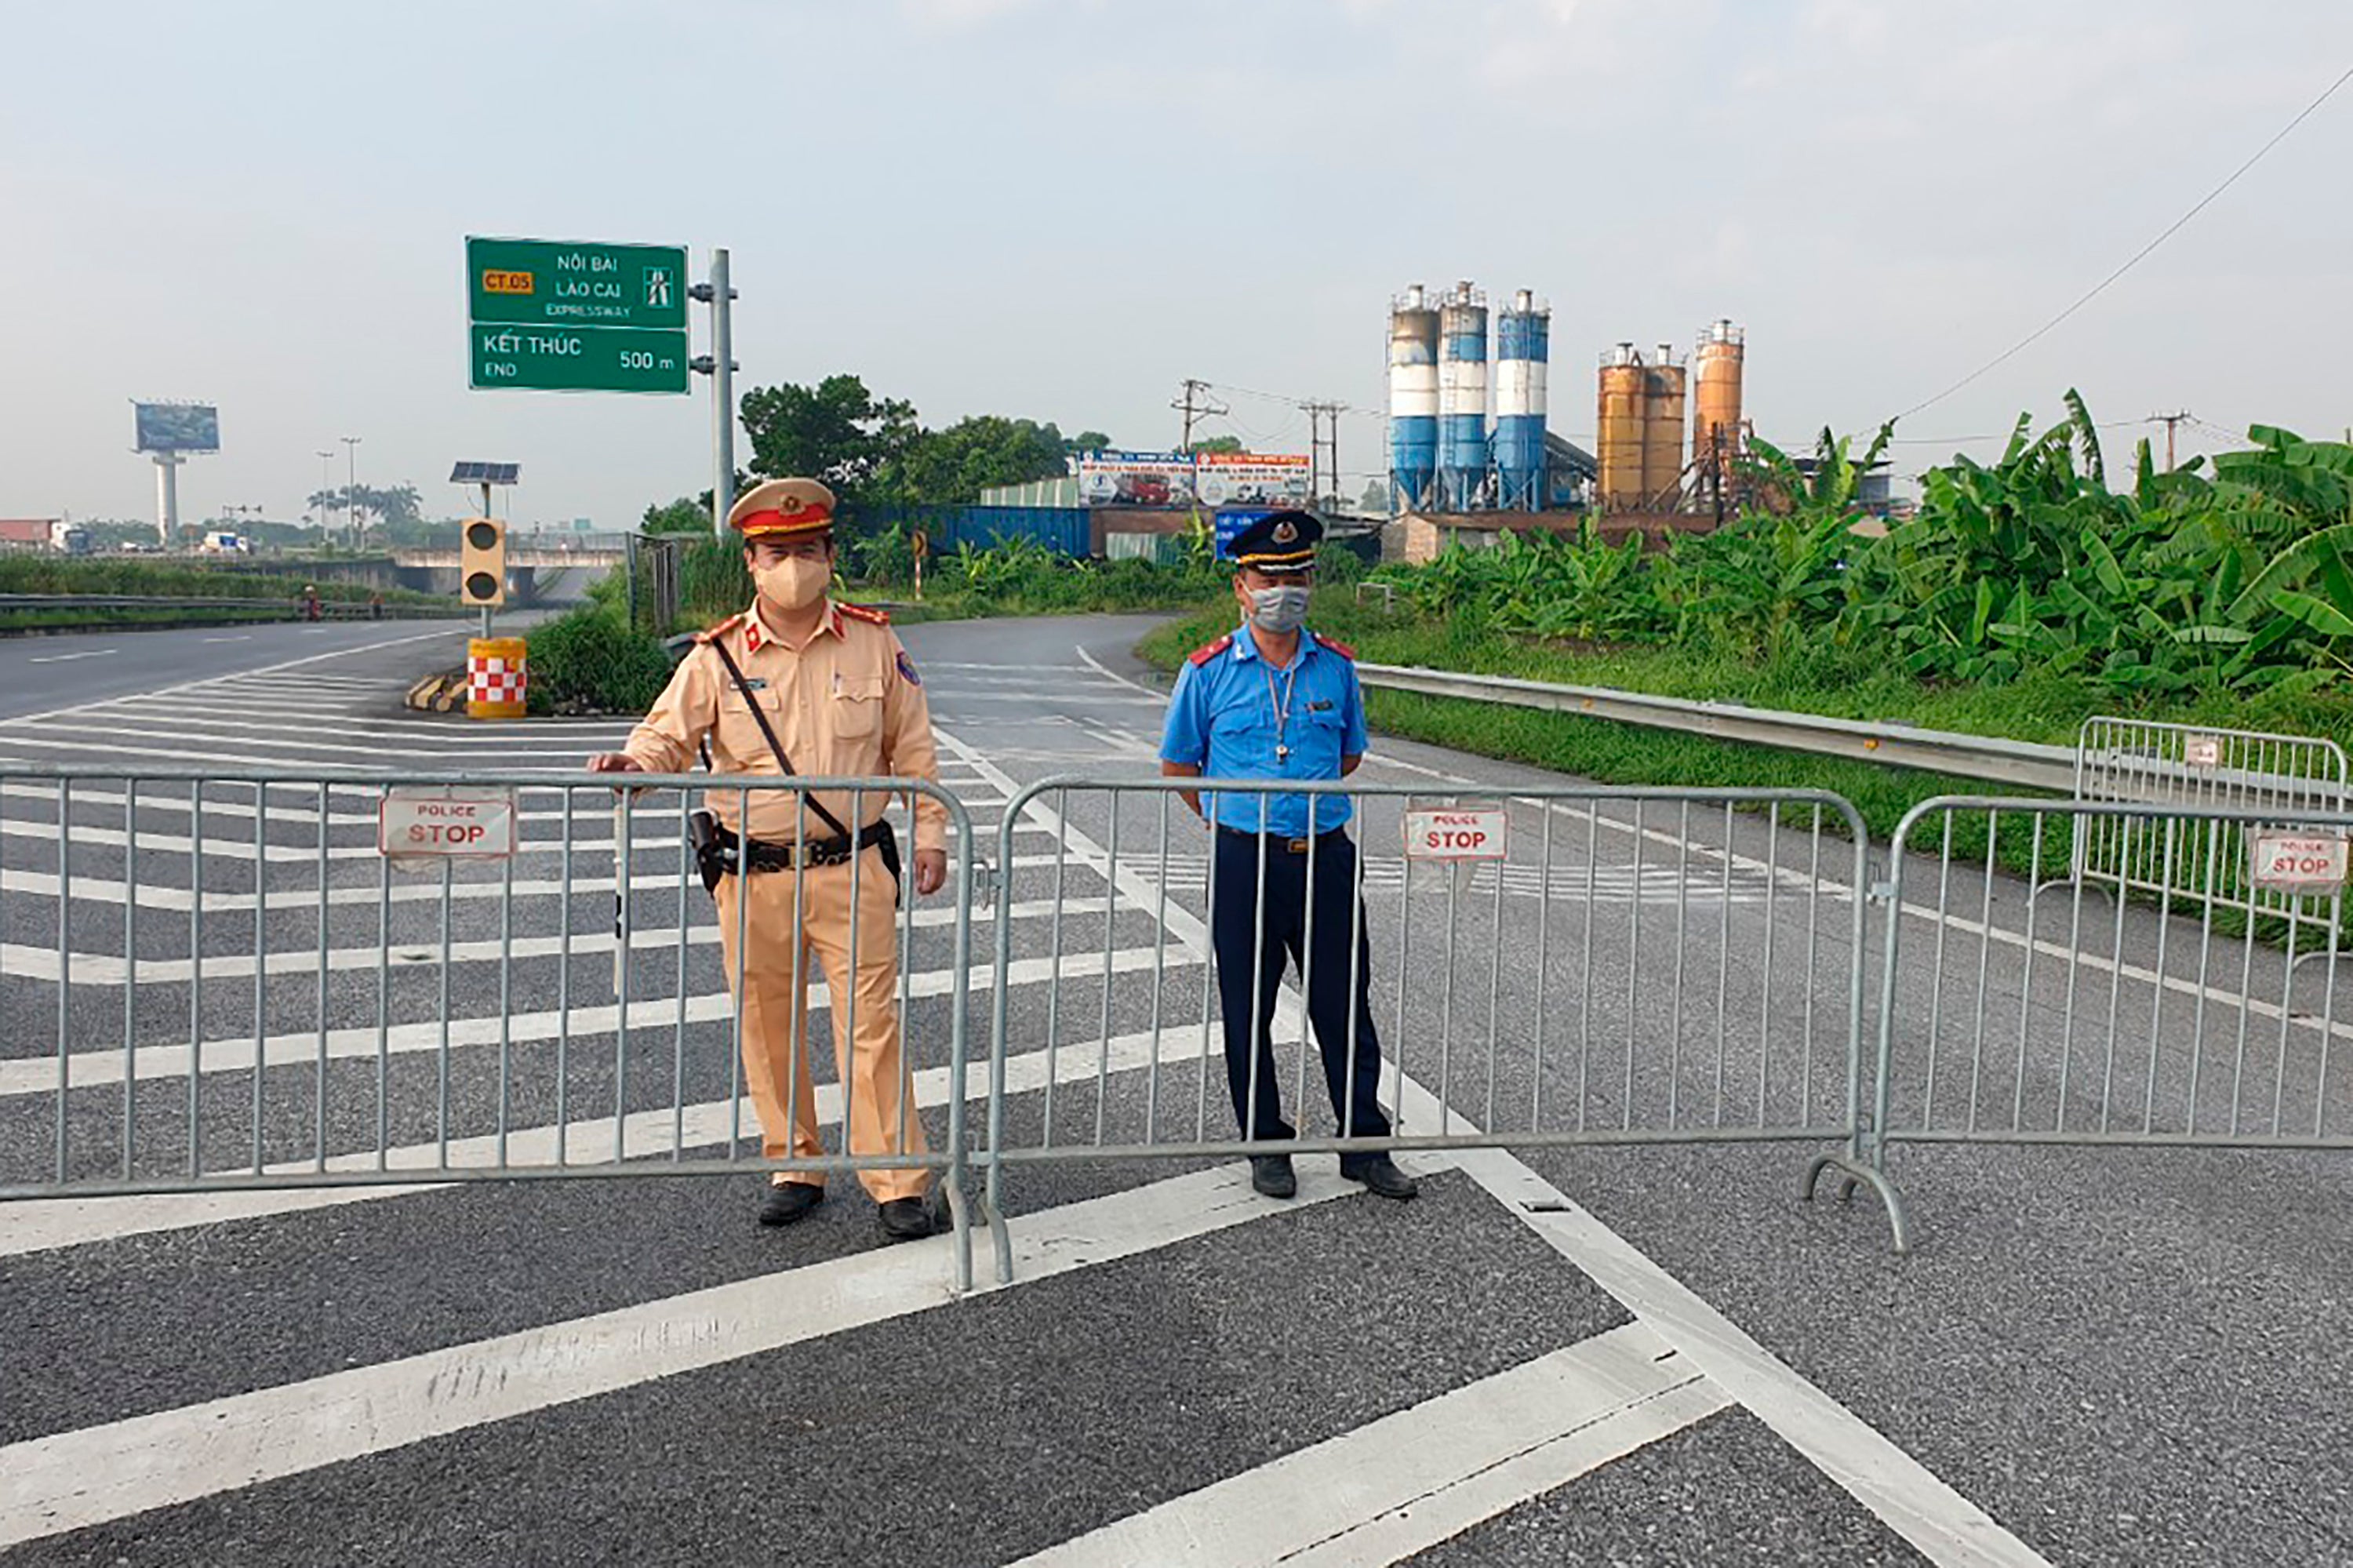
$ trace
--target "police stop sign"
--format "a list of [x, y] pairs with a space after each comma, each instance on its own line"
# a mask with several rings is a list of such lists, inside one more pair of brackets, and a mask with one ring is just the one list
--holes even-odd
[[1463, 803], [1441, 806], [1410, 806], [1404, 813], [1405, 854], [1409, 860], [1448, 862], [1504, 860], [1508, 846], [1508, 811], [1504, 806], [1488, 803]]
[[515, 806], [511, 791], [396, 790], [387, 793], [380, 805], [379, 848], [384, 854], [399, 859], [503, 859], [515, 851]]
[[2251, 877], [2258, 887], [2297, 895], [2333, 894], [2348, 880], [2348, 841], [2342, 833], [2301, 833], [2264, 830], [2255, 833], [2251, 854]]

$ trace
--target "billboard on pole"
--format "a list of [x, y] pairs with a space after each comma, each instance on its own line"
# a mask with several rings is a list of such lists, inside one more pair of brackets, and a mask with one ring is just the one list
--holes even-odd
[[219, 451], [217, 412], [215, 406], [180, 403], [134, 403], [136, 450], [142, 453], [207, 453]]
[[1103, 450], [1081, 454], [1077, 461], [1081, 500], [1088, 505], [1186, 506], [1194, 503], [1193, 466], [1190, 455], [1181, 452], [1139, 452]]
[[1311, 463], [1308, 455], [1240, 452], [1203, 452], [1196, 456], [1195, 493], [1205, 505], [1257, 505], [1304, 508], [1311, 503]]
[[1081, 502], [1094, 506], [1185, 507], [1198, 503], [1214, 507], [1231, 505], [1307, 506], [1311, 500], [1311, 461], [1305, 454], [1232, 452], [1141, 452], [1105, 450], [1081, 454], [1076, 461]]

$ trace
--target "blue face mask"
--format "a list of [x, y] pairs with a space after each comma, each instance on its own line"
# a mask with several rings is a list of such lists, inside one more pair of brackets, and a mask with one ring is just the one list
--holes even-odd
[[1297, 630], [1303, 624], [1311, 595], [1310, 588], [1300, 585], [1284, 585], [1250, 590], [1251, 622], [1259, 629], [1274, 635], [1285, 635]]

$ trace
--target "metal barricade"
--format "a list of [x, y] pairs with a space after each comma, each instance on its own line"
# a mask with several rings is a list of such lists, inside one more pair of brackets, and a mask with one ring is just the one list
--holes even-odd
[[[2255, 813], [2249, 821], [2291, 821], [2305, 813], [2348, 810], [2348, 757], [2335, 740], [2096, 715], [2083, 724], [2076, 747], [2074, 798], [2079, 802], [2197, 807]], [[2197, 895], [2253, 915], [2288, 913], [2280, 895], [2252, 882], [2245, 874], [2247, 840], [2231, 819], [2219, 819], [2212, 876], [2180, 876], [2181, 868], [2161, 858], [2162, 846], [2133, 830], [2132, 816], [2087, 813], [2075, 818], [2063, 883], [2106, 885], [2119, 891], [2175, 897], [2197, 887]]]
[[[1006, 804], [1002, 821], [988, 1126], [980, 1151], [1000, 1279], [1012, 1272], [1003, 1189], [1010, 1168], [1065, 1161], [1525, 1146], [1808, 1140], [1835, 1145], [1824, 1164], [1883, 1192], [1878, 1170], [1862, 1156], [1864, 826], [1848, 801], [1818, 791], [1514, 787], [1491, 799], [1351, 782], [1264, 784], [1066, 776], [1034, 783]], [[1271, 1057], [1248, 1050], [1229, 1078], [1221, 1019], [1249, 1003], [1250, 970], [1298, 973], [1272, 1011]], [[1351, 811], [1345, 834], [1284, 837], [1263, 814], [1278, 794]], [[1388, 1132], [1364, 1136], [1345, 1086], [1366, 1051], [1377, 1051]], [[1302, 887], [1344, 878], [1333, 897], [1311, 901], [1295, 950], [1285, 950], [1280, 876]], [[1210, 830], [1181, 800], [1189, 790], [1261, 821], [1261, 831]], [[1304, 1137], [1252, 1140], [1240, 1131], [1274, 1100]], [[1305, 1017], [1335, 965], [1347, 980], [1324, 1004], [1321, 1032]], [[1337, 909], [1351, 929], [1327, 946], [1312, 926]], [[1015, 836], [1045, 827], [1051, 851]]]
[[[2334, 962], [2299, 979], [2295, 957], [2341, 955], [2337, 913], [2353, 816], [2335, 808], [2301, 811], [1947, 797], [1916, 806], [1897, 827], [1884, 902], [1884, 967], [1867, 1157], [1883, 1171], [1888, 1146], [1900, 1142], [2092, 1143], [2288, 1148], [2353, 1148], [2353, 1089], [2333, 1057], [2353, 1025], [2341, 1017]], [[2116, 845], [2114, 865], [2136, 868], [2119, 896], [2085, 905], [2084, 880], [2046, 882], [2043, 873], [2086, 842]]]
[[[0, 774], [0, 1199], [702, 1174], [935, 1172], [951, 1205], [961, 1282], [971, 1274], [965, 1186], [972, 893], [979, 871], [971, 819], [953, 794], [907, 779], [11, 769]], [[848, 945], [858, 950], [860, 920], [892, 926], [896, 991], [859, 984], [834, 991], [823, 946], [801, 929], [808, 867], [754, 873], [768, 909], [783, 911], [756, 930], [753, 898], [733, 899], [733, 931], [722, 930], [687, 842], [688, 813], [711, 798], [715, 810], [766, 833], [813, 824], [812, 796], [860, 823], [882, 796], [893, 810], [924, 796], [945, 810], [952, 863], [945, 907], [861, 896], [863, 879], [886, 876], [871, 853], [850, 860]], [[741, 956], [770, 980], [767, 1041], [790, 1041], [779, 983], [856, 1033], [859, 1010], [892, 1009], [915, 1094], [898, 1092], [886, 1074], [842, 1073], [828, 1053], [789, 1050], [784, 1093], [840, 1131], [834, 1141], [767, 1154], [747, 1100]]]

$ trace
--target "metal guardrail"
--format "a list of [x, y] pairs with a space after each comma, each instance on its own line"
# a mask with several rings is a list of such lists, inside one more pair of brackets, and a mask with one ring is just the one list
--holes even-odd
[[[299, 596], [256, 598], [223, 598], [187, 596], [82, 595], [45, 595], [0, 592], [0, 613], [70, 610], [142, 609], [164, 609], [194, 611], [235, 610], [269, 610], [298, 618], [301, 609]], [[459, 605], [425, 606], [387, 602], [381, 607], [383, 619], [455, 617], [471, 613]], [[322, 616], [328, 619], [369, 619], [369, 606], [364, 602], [322, 600]]]
[[1359, 662], [1359, 676], [1366, 686], [1564, 713], [1788, 749], [1912, 768], [2031, 789], [2070, 793], [2076, 783], [2076, 750], [2071, 747], [1918, 728], [1895, 721], [1847, 719], [1648, 694], [1614, 689]]

